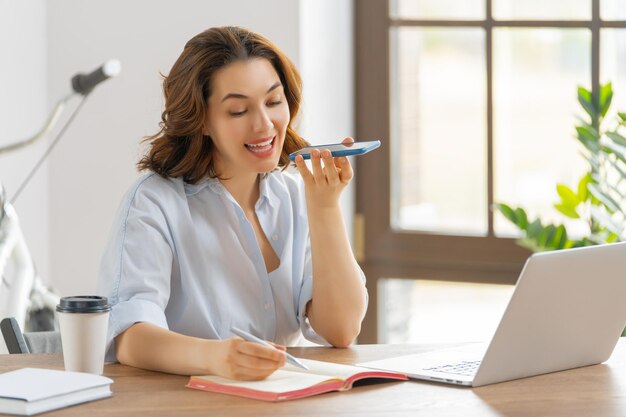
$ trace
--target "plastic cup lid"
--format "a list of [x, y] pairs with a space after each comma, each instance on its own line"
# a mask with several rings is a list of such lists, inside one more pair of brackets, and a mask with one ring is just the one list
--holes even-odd
[[64, 313], [94, 313], [107, 312], [111, 310], [111, 308], [106, 297], [85, 295], [86, 296], [78, 296], [62, 297], [59, 303], [56, 307], [56, 311]]

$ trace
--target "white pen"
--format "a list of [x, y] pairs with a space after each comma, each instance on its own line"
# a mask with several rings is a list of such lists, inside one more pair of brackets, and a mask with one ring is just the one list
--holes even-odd
[[[254, 342], [273, 349], [281, 351], [281, 350], [267, 342], [249, 333], [235, 327], [231, 327], [231, 332], [247, 341]], [[297, 359], [288, 353], [284, 352], [285, 353], [287, 362], [306, 370], [309, 370], [309, 368]]]

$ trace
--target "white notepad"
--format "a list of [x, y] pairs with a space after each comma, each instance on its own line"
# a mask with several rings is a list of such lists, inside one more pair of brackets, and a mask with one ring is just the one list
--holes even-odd
[[114, 382], [110, 378], [93, 374], [36, 368], [25, 368], [0, 374], [0, 413], [24, 415], [31, 415], [68, 406], [111, 396], [110, 384]]

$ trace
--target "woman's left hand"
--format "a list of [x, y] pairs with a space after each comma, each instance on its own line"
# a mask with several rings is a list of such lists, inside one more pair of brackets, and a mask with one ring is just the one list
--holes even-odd
[[[330, 150], [322, 148], [321, 152], [318, 150], [311, 151], [312, 173], [308, 168], [302, 156], [297, 156], [295, 161], [296, 166], [304, 181], [307, 200], [308, 205], [312, 205], [319, 208], [334, 207], [338, 205], [340, 195], [343, 190], [349, 183], [353, 177], [353, 170], [347, 157], [332, 157]], [[341, 143], [349, 143], [354, 142], [353, 138], [345, 138]]]

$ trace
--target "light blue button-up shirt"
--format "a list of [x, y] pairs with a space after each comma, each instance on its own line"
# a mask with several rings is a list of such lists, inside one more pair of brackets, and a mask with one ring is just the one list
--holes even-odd
[[318, 343], [327, 343], [312, 330], [305, 315], [306, 304], [312, 297], [312, 273], [309, 232], [302, 179], [284, 172], [273, 171], [260, 180], [260, 196], [255, 208], [261, 226], [281, 262], [278, 268], [268, 274], [253, 228], [241, 208], [218, 179], [210, 179], [195, 185], [185, 183], [179, 178], [165, 179], [155, 174], [148, 174], [137, 180], [125, 197], [117, 213], [99, 271], [99, 293], [107, 296], [112, 305], [107, 343], [107, 360], [114, 360], [114, 338], [136, 322], [146, 322], [187, 335], [210, 339], [224, 339], [233, 336], [230, 331], [231, 325], [246, 330], [261, 338], [285, 345], [296, 345], [301, 336]]

